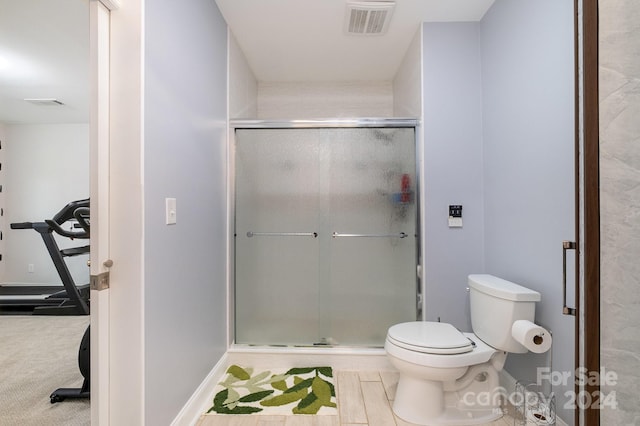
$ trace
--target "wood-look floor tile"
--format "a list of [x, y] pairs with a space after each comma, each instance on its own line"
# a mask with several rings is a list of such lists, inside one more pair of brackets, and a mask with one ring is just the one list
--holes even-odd
[[399, 378], [399, 373], [394, 371], [382, 371], [379, 373], [388, 399], [392, 402], [395, 398], [396, 391]]
[[367, 415], [369, 422], [369, 426], [390, 426], [395, 425], [395, 420], [383, 386], [381, 382], [362, 382], [361, 384], [363, 397]]
[[359, 373], [358, 371], [359, 378], [361, 382], [372, 381], [381, 381], [381, 379], [380, 375], [378, 371], [360, 371]]
[[329, 416], [325, 415], [323, 416], [319, 416], [317, 417], [318, 421], [317, 426], [340, 426], [340, 421], [339, 416]]
[[339, 371], [337, 374], [337, 387], [338, 407], [340, 419], [343, 424], [348, 423], [358, 423], [360, 424], [367, 423], [367, 416], [365, 407], [358, 373], [350, 371]]
[[257, 419], [256, 426], [284, 426], [286, 418], [286, 416], [265, 416], [261, 415], [256, 417]]
[[394, 418], [397, 426], [415, 426], [414, 424], [406, 421], [400, 418], [394, 414]]
[[503, 421], [503, 426], [512, 426], [515, 424], [515, 420], [512, 416], [506, 415], [504, 416], [503, 416], [501, 420]]
[[255, 426], [257, 421], [258, 416], [250, 415], [208, 415], [202, 417], [200, 422], [198, 422], [198, 426]]
[[316, 416], [308, 415], [294, 415], [290, 416], [287, 416], [284, 425], [287, 426], [340, 426], [340, 424], [338, 416], [320, 415]]
[[502, 419], [499, 419], [487, 424], [489, 426], [511, 426], [513, 425], [513, 421], [510, 423], [508, 423], [504, 418], [500, 418]]

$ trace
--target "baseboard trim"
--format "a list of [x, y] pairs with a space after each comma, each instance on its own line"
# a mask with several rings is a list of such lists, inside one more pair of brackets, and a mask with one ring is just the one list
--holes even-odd
[[192, 426], [196, 424], [201, 416], [211, 406], [211, 397], [217, 384], [225, 373], [229, 365], [228, 358], [228, 353], [225, 353], [213, 368], [172, 422], [170, 426]]

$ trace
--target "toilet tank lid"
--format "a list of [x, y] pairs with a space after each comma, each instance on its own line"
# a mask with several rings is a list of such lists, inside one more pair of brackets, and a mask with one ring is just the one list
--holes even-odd
[[537, 302], [541, 300], [541, 296], [539, 292], [527, 288], [506, 280], [487, 274], [474, 274], [468, 276], [468, 283], [471, 288], [489, 295], [507, 300], [525, 302]]

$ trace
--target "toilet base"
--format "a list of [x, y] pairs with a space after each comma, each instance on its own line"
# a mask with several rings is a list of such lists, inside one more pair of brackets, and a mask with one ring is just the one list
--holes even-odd
[[443, 382], [420, 379], [405, 375], [401, 375], [393, 405], [393, 411], [400, 418], [408, 422], [425, 426], [456, 425], [460, 426], [467, 425], [476, 425], [489, 423], [502, 417], [503, 413], [499, 407], [491, 406], [476, 406], [470, 407], [460, 403], [460, 396], [457, 392], [443, 391]]

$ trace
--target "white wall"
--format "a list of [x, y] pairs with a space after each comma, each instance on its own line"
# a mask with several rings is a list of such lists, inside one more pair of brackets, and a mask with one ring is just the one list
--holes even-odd
[[[426, 241], [424, 256], [425, 275], [426, 319], [430, 321], [440, 319], [464, 330], [470, 330], [470, 324], [467, 289], [467, 275], [484, 271], [483, 238], [484, 213], [482, 177], [482, 109], [480, 66], [479, 23], [424, 23], [423, 28], [423, 55], [424, 151], [425, 221], [423, 225]], [[448, 205], [463, 205], [463, 228], [448, 228]]]
[[422, 117], [422, 69], [423, 65], [422, 54], [422, 25], [416, 33], [393, 80], [393, 100], [394, 104], [393, 111], [395, 117]]
[[[227, 51], [227, 26], [212, 0], [192, 0], [188, 2], [154, 0], [145, 2], [144, 19], [144, 139], [143, 154], [144, 216], [144, 356], [145, 423], [151, 425], [169, 424], [227, 349], [226, 277], [227, 241], [226, 215]], [[165, 197], [177, 198], [177, 225], [165, 225]]]
[[[33, 230], [13, 230], [8, 227], [11, 222], [41, 222], [52, 217], [70, 201], [89, 198], [89, 124], [4, 124], [5, 135], [2, 139], [2, 181], [3, 217], [4, 225], [2, 229], [5, 247], [2, 262], [5, 271], [0, 281], [8, 283], [62, 284], [40, 235]], [[88, 256], [84, 255], [64, 259], [77, 284], [88, 284], [89, 272], [86, 263]], [[88, 245], [88, 240], [72, 240], [56, 236], [60, 248]], [[28, 273], [28, 264], [34, 265], [34, 273]]]
[[228, 32], [229, 44], [228, 48], [229, 64], [229, 69], [228, 73], [229, 79], [229, 118], [236, 119], [246, 118], [253, 119], [257, 118], [257, 109], [258, 83], [247, 61], [245, 56], [231, 31]]
[[601, 271], [601, 364], [607, 371], [617, 373], [617, 382], [602, 383], [601, 391], [609, 396], [615, 396], [618, 406], [605, 405], [601, 413], [601, 425], [640, 425], [640, 410], [637, 396], [640, 392], [640, 334], [637, 329], [640, 324], [640, 293], [637, 288], [640, 275], [640, 222], [637, 217], [640, 210], [640, 151], [638, 147], [638, 136], [640, 132], [640, 58], [638, 47], [640, 36], [640, 4], [635, 0], [612, 1], [600, 0], [599, 5], [600, 27], [599, 31], [600, 135]]
[[[572, 373], [574, 369], [574, 317], [562, 315], [562, 240], [575, 241], [574, 194], [574, 89], [573, 0], [497, 0], [481, 21], [483, 112], [483, 138], [486, 272], [515, 282], [540, 292], [543, 300], [536, 306], [536, 322], [551, 330], [554, 340], [552, 365], [554, 370]], [[518, 380], [536, 381], [536, 367], [550, 367], [550, 354], [536, 355], [530, 353], [521, 355], [512, 354], [507, 358], [506, 370]], [[557, 413], [570, 425], [573, 421], [573, 411], [562, 408], [567, 400], [564, 392], [573, 390], [573, 379], [566, 385], [555, 388]], [[574, 298], [570, 294], [569, 300], [572, 307]], [[574, 269], [570, 259], [569, 272]]]
[[258, 91], [258, 119], [293, 119], [316, 118], [385, 117], [393, 117], [393, 89], [391, 81], [356, 81], [352, 82], [259, 82]]

